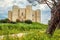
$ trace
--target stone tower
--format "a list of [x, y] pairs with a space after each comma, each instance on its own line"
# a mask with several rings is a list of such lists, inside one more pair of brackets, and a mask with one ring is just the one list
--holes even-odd
[[32, 17], [32, 21], [35, 22], [40, 22], [41, 21], [41, 17], [40, 10], [36, 10], [34, 11], [33, 9]]
[[23, 8], [20, 8], [19, 11], [19, 19], [20, 21], [24, 21], [26, 18], [26, 11], [25, 10], [27, 9]]
[[32, 14], [32, 21], [35, 22], [36, 22], [35, 17], [36, 17], [35, 12], [33, 9]]
[[26, 8], [26, 20], [32, 20], [32, 6], [31, 5], [27, 5]]
[[19, 12], [19, 7], [14, 5], [12, 11], [12, 21], [15, 22], [16, 22], [16, 21], [18, 18], [18, 12], [19, 14], [18, 10]]
[[39, 9], [35, 11], [35, 15], [36, 17], [35, 18], [36, 22], [40, 22], [41, 20], [41, 14]]
[[11, 22], [12, 20], [12, 11], [8, 11], [8, 18]]
[[27, 5], [26, 8], [19, 8], [18, 6], [14, 5], [12, 9], [12, 11], [8, 11], [8, 19], [11, 21], [16, 22], [17, 19], [21, 21], [30, 20], [33, 22], [39, 22], [40, 24], [41, 18], [41, 14], [40, 10], [32, 10], [32, 6], [31, 5]]

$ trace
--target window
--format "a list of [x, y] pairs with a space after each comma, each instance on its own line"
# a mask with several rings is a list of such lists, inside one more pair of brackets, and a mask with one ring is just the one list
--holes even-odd
[[34, 14], [31, 15], [34, 16]]
[[23, 12], [22, 15], [23, 17]]

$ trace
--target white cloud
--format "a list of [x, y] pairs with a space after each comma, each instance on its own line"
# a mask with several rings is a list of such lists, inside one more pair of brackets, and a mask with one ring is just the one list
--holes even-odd
[[[5, 1], [0, 1], [0, 6], [3, 7], [10, 6], [14, 4], [14, 3], [12, 2], [16, 0], [3, 0]], [[17, 1], [17, 3], [18, 3], [18, 2]]]
[[[14, 6], [12, 5], [17, 5], [23, 7], [30, 4], [30, 2], [29, 4], [27, 0], [22, 0], [24, 1], [20, 0], [2, 0], [4, 1], [0, 1], [0, 7], [6, 8], [7, 7]], [[33, 9], [38, 9], [45, 10], [46, 5], [45, 4], [41, 4], [39, 7], [39, 4], [36, 2], [34, 2], [38, 5], [36, 6], [34, 6]]]
[[12, 1], [14, 0], [3, 0], [5, 1], [0, 1], [0, 6], [3, 7], [9, 6], [12, 5]]
[[45, 10], [46, 8], [46, 4], [41, 4], [40, 7], [41, 10]]

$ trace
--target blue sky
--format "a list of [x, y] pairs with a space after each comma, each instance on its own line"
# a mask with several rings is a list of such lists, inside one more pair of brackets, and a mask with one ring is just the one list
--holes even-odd
[[[26, 5], [33, 5], [26, 0], [21, 1], [23, 0], [0, 0], [0, 19], [3, 19], [8, 17], [8, 10], [11, 10], [13, 5], [16, 5], [20, 7], [26, 7]], [[47, 24], [49, 19], [50, 19], [50, 11], [49, 7], [45, 4], [39, 4], [36, 2], [34, 2], [38, 5], [32, 7], [33, 10], [40, 9], [41, 11], [41, 23]]]

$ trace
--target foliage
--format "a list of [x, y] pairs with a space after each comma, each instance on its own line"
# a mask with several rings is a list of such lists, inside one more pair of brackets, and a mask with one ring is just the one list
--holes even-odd
[[16, 22], [20, 22], [19, 18], [18, 20], [17, 18]]
[[30, 24], [33, 22], [30, 20], [25, 20], [25, 23]]
[[6, 35], [7, 33], [11, 34], [18, 33], [26, 31], [35, 30], [35, 29], [38, 30], [42, 30], [46, 29], [47, 25], [42, 24], [38, 23], [27, 24], [25, 23], [18, 23], [14, 24], [10, 23], [0, 23], [0, 35], [3, 35], [1, 34]]
[[15, 24], [18, 22], [11, 22], [13, 21], [10, 22], [8, 23]]
[[9, 19], [5, 18], [7, 19], [4, 19], [0, 20], [0, 23], [9, 23], [10, 22]]
[[[51, 36], [45, 33], [47, 27], [48, 26], [40, 23], [39, 23], [25, 24], [27, 23], [18, 23], [14, 24], [8, 23], [0, 23], [0, 35], [7, 35], [2, 39], [5, 40], [60, 40], [60, 30], [57, 30], [57, 28], [53, 36]], [[8, 35], [14, 34], [22, 32], [27, 33], [23, 36], [21, 37], [13, 36], [15, 37], [9, 36]]]

